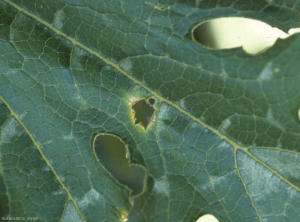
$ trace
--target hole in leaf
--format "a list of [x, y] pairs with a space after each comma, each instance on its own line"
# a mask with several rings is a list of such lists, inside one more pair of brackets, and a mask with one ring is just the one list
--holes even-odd
[[132, 164], [129, 163], [129, 153], [128, 149], [123, 141], [118, 137], [114, 135], [110, 134], [100, 134], [95, 137], [94, 142], [94, 151], [100, 162], [111, 174], [116, 179], [121, 183], [126, 186], [132, 190], [132, 195], [134, 196], [139, 194], [143, 191], [145, 174], [145, 169], [138, 165]]
[[193, 30], [193, 39], [202, 45], [211, 49], [229, 49], [243, 46], [244, 51], [252, 55], [257, 54], [264, 51], [274, 45], [275, 41], [279, 38], [284, 39], [288, 37], [293, 34], [300, 32], [300, 29], [291, 29], [288, 34], [261, 21], [252, 19], [244, 18], [227, 18], [221, 18], [209, 20], [199, 24]]
[[210, 214], [205, 214], [207, 215], [204, 215], [198, 218], [199, 219], [195, 222], [219, 222], [219, 220], [214, 216]]
[[155, 103], [155, 99], [151, 98], [147, 99], [149, 100], [144, 99], [135, 101], [132, 103], [132, 107], [133, 111], [135, 124], [139, 124], [146, 130], [148, 126], [154, 119], [154, 112], [155, 110], [153, 106]]

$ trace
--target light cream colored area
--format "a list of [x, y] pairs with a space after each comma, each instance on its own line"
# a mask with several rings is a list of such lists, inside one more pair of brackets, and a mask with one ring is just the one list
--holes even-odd
[[217, 218], [210, 214], [207, 214], [202, 216], [195, 222], [219, 222], [219, 220]]
[[252, 19], [244, 18], [236, 18], [231, 17], [227, 18], [214, 19], [209, 21], [211, 28], [215, 33], [215, 39], [216, 49], [225, 49], [234, 48], [242, 46], [245, 51], [250, 54], [256, 54], [264, 51], [272, 46], [278, 38], [284, 39], [296, 33], [300, 33], [300, 28], [291, 29], [288, 34], [261, 21]]

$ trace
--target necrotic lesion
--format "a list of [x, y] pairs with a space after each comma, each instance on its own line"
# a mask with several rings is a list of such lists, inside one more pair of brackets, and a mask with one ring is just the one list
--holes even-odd
[[154, 113], [155, 109], [153, 107], [155, 100], [152, 98], [151, 98], [147, 101], [144, 99], [140, 100], [136, 102], [132, 105], [132, 108], [134, 112], [134, 118], [135, 124], [139, 124], [146, 130], [148, 126], [153, 118]]

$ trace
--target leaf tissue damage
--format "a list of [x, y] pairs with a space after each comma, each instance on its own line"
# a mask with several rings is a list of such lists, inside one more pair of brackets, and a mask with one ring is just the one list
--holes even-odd
[[229, 49], [243, 46], [242, 47], [246, 53], [253, 55], [257, 55], [272, 47], [278, 38], [284, 39], [289, 38], [291, 34], [299, 32], [300, 29], [290, 29], [288, 33], [286, 33], [281, 30], [277, 28], [272, 27], [266, 23], [261, 21], [247, 18], [227, 17], [210, 20], [203, 22], [198, 25], [192, 30], [193, 34], [193, 39], [197, 42], [206, 47], [217, 50], [224, 49]]
[[144, 168], [136, 164], [130, 164], [130, 155], [128, 147], [122, 139], [114, 135], [104, 133], [106, 134], [99, 134], [94, 138], [94, 142], [93, 144], [95, 153], [102, 166], [104, 166], [109, 173], [118, 181], [132, 190], [132, 195], [135, 196], [139, 194], [143, 191], [145, 172]]
[[155, 110], [153, 106], [155, 103], [155, 99], [151, 98], [148, 99], [136, 100], [132, 102], [132, 103], [131, 107], [133, 111], [134, 123], [136, 124], [140, 124], [145, 131], [149, 125], [154, 121], [155, 115], [154, 117], [154, 112]]
[[[0, 8], [0, 215], [4, 217], [38, 217], [38, 221], [115, 221], [126, 220], [136, 222], [194, 221], [204, 214], [214, 215], [220, 222], [281, 221], [300, 222], [300, 190], [300, 126], [299, 121], [300, 87], [300, 35], [296, 34], [276, 41], [272, 47], [254, 56], [248, 54], [240, 48], [213, 50], [198, 43], [192, 35], [193, 28], [202, 22], [230, 16], [257, 19], [285, 32], [300, 25], [300, 1], [264, 1], [260, 0], [244, 1], [119, 0], [1, 0]], [[100, 165], [98, 160], [103, 154], [96, 156], [93, 149], [95, 135], [118, 135], [124, 142], [114, 141], [129, 146], [131, 164], [127, 169], [131, 170], [134, 164], [146, 169], [147, 179], [136, 193], [145, 187], [141, 194], [131, 199], [131, 192], [109, 170], [121, 168], [114, 165], [108, 170]], [[109, 148], [119, 154], [123, 152], [123, 158], [116, 161], [128, 163], [125, 151]], [[95, 143], [97, 147], [106, 143], [102, 136]], [[128, 98], [139, 98], [128, 104]], [[135, 180], [134, 185], [141, 184], [141, 180]]]

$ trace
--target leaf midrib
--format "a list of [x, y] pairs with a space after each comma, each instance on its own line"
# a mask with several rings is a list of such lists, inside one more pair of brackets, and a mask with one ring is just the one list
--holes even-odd
[[[239, 145], [235, 142], [229, 138], [222, 134], [217, 130], [202, 121], [189, 113], [176, 104], [171, 101], [166, 99], [138, 80], [134, 78], [129, 74], [119, 67], [119, 64], [117, 64], [104, 57], [100, 54], [92, 50], [83, 44], [79, 42], [74, 38], [73, 38], [61, 31], [57, 29], [51, 24], [43, 20], [35, 15], [12, 2], [8, 0], [3, 1], [15, 8], [19, 11], [31, 17], [45, 26], [57, 34], [62, 36], [66, 39], [70, 41], [74, 46], [78, 46], [103, 61], [107, 64], [114, 68], [120, 73], [121, 73], [135, 83], [139, 85], [151, 93], [156, 97], [160, 99], [161, 102], [164, 102], [172, 106], [178, 110], [182, 113], [211, 131], [220, 137], [220, 139], [225, 141], [232, 145], [235, 150], [239, 149], [242, 150], [254, 160], [262, 165], [273, 173], [296, 190], [300, 191], [298, 187], [289, 181], [271, 167], [263, 162], [250, 152], [248, 150], [252, 146], [244, 147]], [[44, 155], [43, 158], [47, 161], [46, 157]], [[75, 206], [78, 207], [76, 203], [75, 201]], [[53, 170], [55, 169], [50, 168]]]

